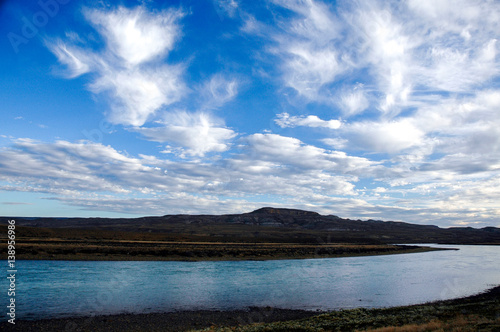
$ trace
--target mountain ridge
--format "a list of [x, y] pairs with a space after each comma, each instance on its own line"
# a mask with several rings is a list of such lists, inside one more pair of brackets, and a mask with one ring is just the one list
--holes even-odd
[[[186, 240], [191, 239], [207, 241], [262, 241], [295, 242], [318, 242], [318, 238], [327, 238], [329, 242], [404, 243], [438, 243], [461, 244], [500, 244], [500, 228], [490, 226], [478, 229], [467, 227], [440, 228], [434, 225], [421, 225], [398, 221], [364, 220], [345, 219], [334, 215], [321, 215], [317, 212], [294, 209], [264, 207], [247, 213], [216, 215], [192, 215], [184, 214], [130, 218], [50, 218], [46, 217], [34, 218], [15, 217], [17, 226], [26, 228], [25, 232], [35, 232], [45, 229], [97, 230], [115, 232], [134, 232], [140, 234], [149, 233], [176, 236]], [[12, 218], [0, 217], [0, 223], [5, 224]]]

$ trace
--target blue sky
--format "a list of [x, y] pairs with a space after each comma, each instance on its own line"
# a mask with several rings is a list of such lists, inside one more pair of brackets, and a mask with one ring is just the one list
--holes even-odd
[[100, 1], [4, 1], [1, 6], [0, 147], [0, 214], [15, 216], [135, 216], [186, 213], [242, 213], [264, 206], [300, 208], [349, 218], [395, 220], [444, 226], [500, 226], [500, 111], [499, 62], [500, 3], [493, 1], [284, 1], [128, 1], [104, 4]]

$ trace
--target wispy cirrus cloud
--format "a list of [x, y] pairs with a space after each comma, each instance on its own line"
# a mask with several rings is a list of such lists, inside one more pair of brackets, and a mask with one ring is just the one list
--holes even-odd
[[237, 96], [238, 92], [239, 83], [236, 78], [226, 78], [223, 74], [219, 73], [213, 75], [210, 79], [205, 82], [199, 89], [201, 99], [199, 108], [203, 110], [204, 109], [214, 109], [219, 108], [232, 100]]
[[[119, 7], [113, 10], [84, 10], [85, 17], [97, 30], [106, 43], [104, 49], [98, 52], [92, 49], [79, 47], [65, 43], [59, 40], [48, 42], [49, 48], [68, 69], [68, 76], [72, 78], [91, 72], [95, 77], [88, 88], [95, 93], [106, 93], [112, 110], [108, 113], [108, 120], [113, 123], [136, 126], [134, 131], [139, 132], [147, 139], [180, 147], [183, 155], [202, 156], [209, 152], [222, 152], [228, 149], [228, 141], [236, 135], [233, 130], [225, 128], [221, 120], [207, 113], [234, 99], [238, 92], [238, 81], [234, 78], [230, 79], [219, 73], [214, 75], [197, 89], [198, 110], [193, 112], [181, 112], [174, 110], [159, 113], [167, 106], [180, 101], [186, 94], [188, 89], [182, 78], [185, 68], [183, 64], [166, 64], [165, 60], [181, 36], [179, 21], [185, 14], [179, 10], [166, 10], [159, 12], [150, 12], [144, 6], [133, 9]], [[160, 116], [163, 127], [141, 128], [145, 123]]]
[[158, 13], [151, 13], [143, 7], [132, 9], [119, 7], [113, 10], [102, 10], [88, 9], [84, 10], [85, 17], [97, 30], [106, 43], [104, 49], [99, 51], [94, 49], [77, 46], [59, 39], [47, 41], [48, 47], [68, 69], [68, 77], [73, 78], [88, 73], [94, 74], [95, 78], [89, 89], [96, 93], [106, 93], [111, 105], [111, 110], [108, 115], [109, 121], [119, 124], [140, 126], [150, 119], [158, 110], [180, 100], [187, 90], [186, 86], [182, 79], [183, 64], [165, 64], [163, 61], [181, 36], [179, 21], [185, 14], [179, 10], [165, 10]]
[[338, 93], [337, 98], [337, 103], [343, 114], [348, 117], [356, 115], [361, 113], [367, 109], [370, 104], [367, 96], [362, 84], [356, 84], [356, 86], [345, 89]]
[[[397, 116], [403, 107], [410, 107], [422, 102], [422, 93], [450, 92], [459, 93], [467, 92], [498, 76], [500, 67], [496, 58], [497, 50], [499, 7], [498, 3], [481, 1], [465, 2], [459, 6], [454, 1], [443, 1], [438, 5], [426, 1], [392, 2], [370, 1], [338, 2], [336, 6], [329, 6], [320, 1], [272, 1], [277, 5], [292, 11], [295, 15], [280, 18], [278, 23], [282, 30], [270, 29], [269, 39], [277, 47], [269, 47], [270, 52], [281, 60], [282, 68], [281, 76], [285, 85], [291, 87], [311, 102], [328, 103], [336, 102], [338, 83], [342, 83], [343, 89], [348, 89], [349, 80], [353, 79], [352, 90], [360, 83], [365, 87], [364, 95], [358, 92], [352, 96], [344, 93], [342, 104], [348, 113], [357, 113], [368, 107], [367, 101], [387, 117]], [[252, 16], [254, 26], [259, 25]]]
[[305, 2], [299, 1], [272, 1], [276, 4], [294, 12], [298, 17], [281, 23], [284, 30], [275, 32], [271, 36], [280, 46], [270, 49], [282, 59], [282, 76], [285, 85], [292, 88], [307, 99], [313, 100], [322, 99], [325, 88], [328, 84], [334, 82], [336, 78], [347, 69], [334, 43], [340, 37], [341, 27], [337, 22], [336, 16], [326, 4], [320, 2], [310, 1]]
[[226, 15], [230, 17], [234, 17], [239, 6], [239, 5], [238, 1], [234, 0], [213, 0], [214, 5], [216, 8], [217, 13], [221, 16], [221, 18], [225, 16]]

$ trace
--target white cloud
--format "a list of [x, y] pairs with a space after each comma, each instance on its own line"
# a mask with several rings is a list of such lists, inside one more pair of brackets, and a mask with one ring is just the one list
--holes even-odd
[[254, 16], [247, 13], [244, 16], [243, 20], [243, 24], [241, 28], [241, 31], [248, 34], [252, 34], [263, 35], [267, 29], [267, 26], [261, 22], [258, 21]]
[[200, 89], [200, 94], [203, 98], [202, 99], [202, 104], [199, 108], [204, 109], [218, 108], [222, 106], [232, 100], [237, 96], [238, 92], [238, 81], [235, 79], [229, 79], [225, 77], [221, 73], [213, 75], [207, 82], [206, 81]]
[[337, 55], [333, 50], [317, 49], [309, 45], [300, 44], [296, 45], [290, 45], [286, 51], [287, 55], [284, 78], [287, 85], [308, 98], [313, 99], [318, 97], [317, 93], [323, 85], [334, 81], [337, 75], [341, 73], [343, 69], [337, 60]]
[[85, 10], [85, 17], [99, 29], [102, 36], [106, 39], [107, 51], [120, 58], [122, 62], [125, 66], [133, 67], [152, 60], [157, 57], [166, 55], [167, 52], [171, 51], [175, 42], [179, 37], [180, 33], [180, 29], [177, 22], [184, 14], [182, 12], [173, 10], [156, 13], [149, 12], [143, 7], [138, 7], [132, 10], [122, 7], [120, 7], [113, 11]]
[[[269, 51], [278, 56], [282, 64], [281, 76], [285, 86], [291, 87], [311, 102], [330, 103], [335, 100], [332, 96], [339, 95], [335, 83], [342, 82], [345, 88], [336, 102], [347, 116], [359, 113], [369, 108], [380, 110], [385, 121], [398, 116], [406, 108], [420, 105], [427, 97], [422, 93], [468, 93], [498, 76], [500, 72], [497, 58], [500, 23], [500, 5], [494, 1], [440, 1], [439, 5], [431, 1], [386, 2], [378, 1], [339, 2], [334, 8], [319, 1], [273, 1], [278, 5], [293, 11], [295, 15], [277, 22], [281, 30], [269, 29], [269, 39], [277, 43], [278, 47], [268, 47]], [[365, 86], [364, 94], [359, 91], [351, 94], [345, 91], [354, 90], [359, 83]], [[346, 76], [356, 80], [350, 90], [345, 82]], [[252, 26], [259, 25], [252, 19]]]
[[238, 2], [234, 0], [213, 0], [216, 7], [217, 12], [218, 12], [220, 16], [222, 12], [232, 18], [233, 17], [234, 17], [239, 6]]
[[244, 138], [248, 145], [248, 153], [246, 156], [252, 160], [260, 160], [270, 162], [283, 167], [290, 167], [296, 170], [323, 170], [329, 172], [336, 172], [356, 175], [363, 172], [368, 172], [367, 169], [378, 164], [372, 162], [365, 158], [350, 156], [343, 152], [337, 151], [330, 151], [306, 144], [295, 138], [282, 136], [274, 134], [254, 134]]
[[416, 126], [410, 120], [402, 119], [403, 120], [384, 122], [357, 122], [346, 126], [344, 133], [348, 140], [350, 145], [357, 148], [374, 152], [383, 152], [396, 153], [408, 148], [421, 145], [424, 138], [425, 133]]
[[132, 70], [111, 72], [108, 74], [97, 79], [90, 87], [93, 92], [109, 91], [112, 96], [111, 101], [111, 111], [108, 115], [108, 118], [111, 123], [117, 123], [135, 125], [143, 125], [158, 110], [164, 105], [168, 105], [180, 100], [184, 86], [183, 82], [180, 79], [181, 68], [168, 66], [159, 66], [155, 68], [147, 70]]
[[383, 92], [384, 96], [380, 99], [378, 108], [385, 113], [397, 114], [401, 105], [406, 105], [408, 97], [412, 90], [411, 70], [412, 62], [412, 50], [421, 38], [417, 36], [409, 36], [403, 24], [399, 22], [389, 9], [380, 6], [375, 2], [360, 2], [358, 7], [354, 9], [352, 24], [359, 29], [351, 31], [352, 37], [360, 39], [361, 43], [357, 46], [358, 66], [367, 68], [377, 83], [379, 91]]
[[276, 33], [271, 35], [280, 45], [278, 49], [272, 50], [283, 58], [283, 78], [286, 85], [294, 89], [301, 95], [311, 100], [316, 100], [321, 98], [320, 90], [326, 85], [334, 81], [346, 68], [336, 49], [334, 42], [340, 35], [340, 27], [335, 16], [326, 5], [320, 2], [310, 1], [305, 2], [297, 1], [273, 1], [277, 4], [295, 12], [298, 17], [283, 24], [286, 32]]
[[[380, 164], [361, 157], [350, 156], [338, 151], [330, 151], [307, 145], [296, 139], [277, 135], [254, 134], [244, 139], [245, 147], [240, 154], [219, 162], [208, 164], [197, 162], [176, 162], [143, 155], [132, 157], [109, 146], [87, 142], [72, 143], [64, 141], [46, 143], [20, 138], [12, 147], [0, 149], [0, 177], [2, 190], [46, 193], [45, 197], [88, 210], [143, 214], [192, 213], [226, 213], [245, 212], [266, 205], [301, 208], [353, 218], [370, 218], [400, 220], [421, 223], [439, 223], [443, 225], [452, 225], [457, 222], [481, 222], [496, 226], [498, 220], [499, 178], [497, 173], [459, 174], [457, 178], [429, 180], [428, 174], [421, 179], [429, 181], [412, 187], [387, 187], [388, 181], [370, 191], [356, 189], [356, 183], [360, 177], [376, 178], [377, 174], [391, 171], [394, 178], [396, 170], [384, 169]], [[430, 173], [430, 170], [418, 170], [409, 175], [415, 177], [419, 173]], [[412, 197], [400, 199], [403, 194]]]
[[295, 138], [282, 136], [274, 134], [254, 134], [244, 139], [248, 142], [251, 159], [258, 160], [272, 161], [279, 165], [286, 165], [310, 169], [320, 169], [325, 167], [331, 168], [334, 164], [323, 158], [324, 150], [310, 145], [305, 145], [299, 140]]
[[488, 31], [494, 31], [499, 24], [498, 18], [500, 14], [498, 11], [498, 4], [493, 1], [488, 1], [474, 0], [470, 1], [466, 0], [445, 0], [438, 3], [428, 0], [411, 0], [407, 2], [408, 9], [418, 14], [427, 24], [431, 25], [435, 28], [430, 32], [432, 37], [440, 37], [448, 33], [452, 33], [456, 35], [462, 34], [462, 38], [468, 39], [474, 33]]
[[[329, 195], [354, 194], [352, 181], [356, 180], [355, 176], [330, 174], [317, 168], [313, 161], [324, 161], [340, 167], [340, 162], [346, 162], [358, 167], [368, 166], [362, 158], [349, 158], [341, 153], [328, 156], [325, 151], [302, 144], [293, 139], [276, 136], [260, 137], [249, 137], [250, 148], [236, 158], [213, 164], [205, 164], [198, 162], [175, 162], [148, 156], [131, 157], [108, 146], [87, 142], [72, 143], [64, 141], [45, 143], [24, 139], [18, 140], [13, 147], [0, 150], [0, 160], [9, 160], [9, 163], [0, 161], [0, 180], [13, 185], [2, 185], [1, 190], [47, 193], [53, 199], [90, 209], [149, 214], [161, 210], [161, 203], [179, 212], [219, 211], [218, 208], [229, 209], [234, 202], [253, 208], [261, 206], [266, 203], [249, 203], [246, 198], [262, 195], [279, 195], [282, 200], [292, 200], [312, 194], [321, 199]], [[296, 152], [302, 157], [311, 157], [315, 159], [309, 163], [290, 165], [303, 168], [298, 172], [291, 172], [277, 163], [294, 163], [293, 156]], [[274, 157], [263, 149], [262, 144], [271, 144], [288, 148], [282, 155]], [[238, 198], [223, 201], [220, 196]], [[250, 170], [260, 165], [260, 169]], [[21, 164], [22, 168], [15, 166]]]
[[300, 16], [300, 18], [296, 18], [290, 22], [290, 31], [294, 34], [310, 39], [314, 39], [319, 44], [327, 44], [339, 34], [341, 30], [341, 27], [337, 20], [336, 16], [332, 12], [330, 8], [324, 3], [318, 1], [274, 0], [274, 3], [293, 11]]
[[338, 103], [341, 108], [343, 112], [346, 116], [351, 116], [356, 115], [361, 113], [369, 107], [369, 102], [364, 91], [363, 91], [362, 87], [358, 85], [351, 91], [346, 91], [342, 93], [339, 97]]
[[89, 63], [91, 60], [87, 58], [85, 54], [77, 49], [74, 49], [70, 46], [65, 45], [61, 40], [58, 40], [54, 42], [47, 42], [47, 45], [56, 56], [60, 62], [68, 67], [68, 77], [71, 78], [77, 77], [84, 74], [89, 72], [91, 69]]
[[332, 129], [336, 129], [340, 128], [342, 124], [339, 120], [323, 120], [318, 117], [314, 115], [304, 116], [298, 117], [300, 116], [291, 116], [287, 113], [279, 113], [275, 121], [281, 128], [301, 126], [312, 127], [322, 127]]
[[472, 88], [498, 75], [499, 71], [498, 67], [495, 63], [496, 51], [496, 38], [488, 41], [483, 45], [477, 45], [480, 51], [476, 54], [470, 49], [466, 49], [446, 47], [434, 47], [428, 52], [429, 66], [422, 69], [421, 73], [425, 75], [422, 81], [430, 87], [443, 91], [468, 92]]
[[321, 140], [323, 143], [334, 148], [338, 150], [341, 150], [346, 148], [348, 144], [348, 140], [346, 139], [340, 138], [336, 137], [338, 138], [326, 138]]
[[433, 138], [433, 150], [438, 153], [455, 155], [459, 154], [470, 155], [481, 154], [484, 158], [484, 164], [490, 163], [500, 151], [498, 131], [500, 124], [500, 118], [497, 111], [500, 106], [500, 92], [495, 90], [486, 90], [465, 98], [450, 97], [422, 107], [412, 116], [412, 123], [426, 133], [427, 137]]
[[229, 147], [229, 141], [235, 137], [236, 133], [232, 130], [224, 127], [222, 121], [207, 114], [200, 112], [195, 113], [179, 112], [167, 114], [165, 118], [162, 122], [164, 126], [160, 127], [144, 128], [135, 128], [133, 131], [139, 132], [149, 140], [176, 145], [182, 147], [184, 153], [194, 156], [203, 156], [207, 153], [212, 152], [225, 152]]
[[120, 213], [126, 213], [142, 215], [190, 214], [211, 214], [215, 210], [222, 214], [229, 214], [249, 212], [263, 206], [257, 202], [251, 203], [243, 200], [231, 199], [215, 199], [212, 197], [201, 197], [187, 194], [181, 195], [172, 194], [170, 195], [166, 194], [155, 197], [147, 198], [96, 197], [70, 197], [50, 198], [62, 202], [66, 204], [81, 207], [81, 209], [91, 211], [112, 211]]
[[66, 44], [60, 41], [46, 43], [51, 51], [57, 56], [59, 61], [68, 67], [70, 77], [75, 77], [90, 72], [95, 73], [97, 77], [91, 87], [94, 92], [109, 92], [112, 108], [108, 118], [112, 123], [141, 126], [162, 107], [178, 102], [187, 89], [181, 78], [183, 70], [181, 65], [172, 66], [158, 62], [166, 57], [180, 36], [180, 28], [177, 22], [184, 16], [182, 12], [174, 10], [165, 10], [157, 13], [149, 12], [143, 7], [132, 9], [121, 7], [114, 10], [103, 11], [93, 10], [85, 10], [85, 16], [98, 30], [106, 42], [104, 50], [99, 53], [89, 48], [85, 49]]
[[[13, 149], [2, 150], [2, 155], [7, 156], [18, 165], [22, 163], [23, 169], [7, 164], [2, 164], [2, 170], [3, 178], [22, 182], [26, 181], [25, 188], [31, 188], [35, 191], [68, 190], [84, 190], [107, 191], [119, 193], [124, 193], [128, 191], [123, 186], [96, 175], [93, 169], [97, 168], [103, 173], [109, 175], [114, 174], [119, 177], [119, 174], [127, 169], [133, 169], [140, 172], [147, 170], [140, 165], [136, 159], [125, 157], [112, 148], [96, 144], [87, 144], [83, 143], [73, 144], [63, 141], [59, 141], [53, 144], [42, 143], [26, 139], [17, 141]], [[102, 163], [103, 158], [108, 163]]]

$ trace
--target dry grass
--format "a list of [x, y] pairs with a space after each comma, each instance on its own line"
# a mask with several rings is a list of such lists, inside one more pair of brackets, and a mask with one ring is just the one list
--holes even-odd
[[379, 332], [425, 332], [432, 331], [439, 332], [443, 331], [460, 332], [470, 332], [483, 330], [484, 331], [500, 331], [500, 318], [492, 319], [475, 315], [459, 315], [451, 319], [444, 321], [445, 320], [434, 319], [428, 322], [420, 324], [409, 324], [401, 326], [391, 326], [379, 328], [362, 330], [362, 331]]

